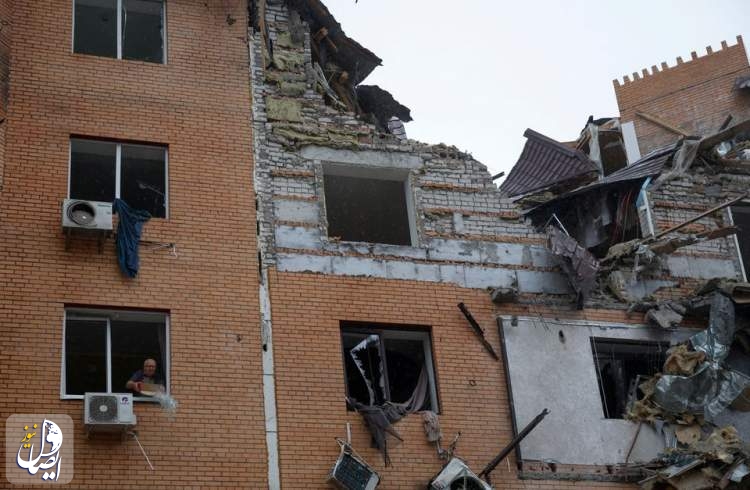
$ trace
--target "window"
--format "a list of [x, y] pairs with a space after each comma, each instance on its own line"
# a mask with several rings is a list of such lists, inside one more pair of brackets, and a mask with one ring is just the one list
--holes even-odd
[[85, 392], [127, 392], [125, 386], [130, 377], [143, 366], [144, 360], [153, 358], [157, 364], [156, 377], [162, 380], [169, 391], [168, 376], [168, 317], [165, 313], [86, 309], [68, 309], [65, 314], [62, 383], [62, 397], [67, 398], [81, 398]]
[[365, 405], [380, 405], [386, 402], [409, 405], [415, 410], [429, 410], [438, 411], [438, 407], [431, 350], [430, 334], [427, 330], [403, 326], [374, 325], [364, 323], [342, 322], [342, 340], [347, 396]]
[[647, 378], [652, 376], [661, 371], [666, 360], [667, 344], [655, 342], [642, 342], [613, 339], [591, 338], [591, 343], [596, 367], [599, 386], [605, 418], [614, 419], [624, 418], [630, 398], [638, 399], [642, 398], [638, 385]]
[[750, 205], [746, 204], [736, 205], [731, 207], [731, 212], [732, 224], [738, 227], [738, 231], [735, 235], [736, 244], [741, 258], [742, 276], [747, 279], [747, 267], [750, 266]]
[[131, 207], [148, 211], [153, 217], [167, 218], [167, 151], [165, 147], [133, 144], [123, 144], [103, 141], [82, 139], [71, 139], [69, 190], [69, 198], [109, 202], [117, 198], [122, 199]]
[[160, 0], [74, 0], [74, 52], [123, 59], [163, 63], [165, 58], [164, 13], [164, 2]]
[[411, 246], [417, 242], [411, 224], [414, 222], [410, 199], [408, 199], [408, 174], [391, 169], [374, 170], [364, 171], [332, 166], [324, 169], [324, 187], [326, 212], [328, 220], [328, 236], [347, 241], [367, 242]]

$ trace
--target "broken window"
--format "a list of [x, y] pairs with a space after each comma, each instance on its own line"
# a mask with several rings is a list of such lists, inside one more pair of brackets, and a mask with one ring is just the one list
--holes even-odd
[[661, 371], [666, 359], [667, 344], [657, 342], [642, 342], [614, 339], [591, 338], [591, 342], [604, 414], [607, 419], [620, 419], [624, 417], [630, 399], [639, 399], [644, 397], [637, 386], [647, 378]]
[[162, 381], [168, 392], [168, 338], [167, 333], [168, 317], [165, 313], [88, 309], [68, 309], [65, 316], [62, 381], [62, 395], [68, 397], [79, 397], [88, 392], [127, 392], [125, 385], [134, 373], [141, 369], [146, 359], [154, 359], [157, 364], [155, 378]]
[[122, 199], [131, 207], [148, 211], [153, 217], [165, 218], [167, 214], [167, 152], [165, 147], [147, 145], [127, 144], [75, 138], [71, 140], [69, 198], [98, 201], [111, 202], [116, 198]]
[[420, 410], [430, 410], [437, 411], [437, 399], [429, 333], [425, 330], [411, 329], [407, 330], [400, 325], [397, 329], [392, 326], [360, 323], [342, 322], [342, 340], [347, 396], [352, 399], [365, 405], [381, 405], [386, 402], [407, 406], [415, 411]]
[[742, 270], [746, 281], [747, 279], [747, 269], [750, 265], [750, 205], [746, 204], [736, 205], [731, 207], [731, 216], [734, 225], [738, 227], [736, 238], [742, 265]]
[[[405, 178], [394, 177], [390, 179], [343, 175], [339, 172], [326, 172], [324, 178], [326, 212], [328, 220], [328, 236], [348, 241], [379, 243], [409, 246], [413, 244], [410, 214], [407, 196], [407, 182]], [[385, 170], [384, 175], [392, 175]]]
[[164, 63], [164, 2], [160, 0], [75, 0], [74, 29], [74, 52], [123, 59], [160, 63]]

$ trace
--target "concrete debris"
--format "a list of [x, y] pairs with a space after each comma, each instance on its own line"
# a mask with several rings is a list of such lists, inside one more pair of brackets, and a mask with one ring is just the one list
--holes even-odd
[[[682, 343], [670, 348], [662, 371], [639, 385], [643, 397], [633, 402], [626, 415], [629, 420], [649, 423], [662, 428], [666, 435], [669, 427], [676, 440], [674, 447], [667, 443], [667, 451], [649, 465], [652, 475], [639, 483], [645, 489], [668, 488], [725, 488], [718, 483], [728, 481], [748, 456], [748, 451], [734, 426], [715, 427], [712, 423], [719, 414], [728, 410], [750, 409], [744, 394], [750, 394], [750, 378], [724, 364], [732, 346], [736, 329], [734, 301], [724, 292], [733, 290], [730, 285], [714, 280], [699, 290], [709, 292], [709, 325], [706, 330], [692, 336], [689, 343]], [[662, 303], [648, 312], [657, 311], [666, 304], [671, 308], [676, 306], [684, 314], [685, 308], [677, 303]], [[742, 480], [748, 474], [741, 471], [736, 476]]]
[[666, 301], [651, 309], [646, 313], [645, 318], [647, 322], [661, 327], [665, 329], [673, 329], [679, 326], [686, 312], [685, 307], [680, 304], [673, 301]]
[[561, 259], [560, 266], [566, 274], [572, 287], [576, 291], [579, 308], [582, 308], [584, 301], [595, 285], [596, 276], [599, 269], [599, 263], [593, 255], [584, 248], [574, 239], [563, 232], [558, 227], [548, 226], [547, 233], [550, 250]]
[[495, 288], [491, 293], [491, 299], [494, 303], [499, 304], [512, 302], [516, 301], [518, 295], [518, 291], [517, 287], [509, 287], [507, 288]]
[[750, 89], [750, 76], [745, 75], [747, 76], [741, 76], [736, 79], [735, 82], [734, 88], [737, 89]]

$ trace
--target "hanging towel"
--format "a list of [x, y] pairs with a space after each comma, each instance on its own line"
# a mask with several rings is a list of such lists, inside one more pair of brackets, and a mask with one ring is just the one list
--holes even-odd
[[121, 199], [115, 199], [113, 206], [113, 210], [119, 217], [119, 222], [117, 230], [116, 246], [119, 266], [122, 272], [128, 277], [133, 278], [136, 276], [139, 268], [139, 258], [138, 251], [140, 239], [145, 222], [149, 220], [152, 216], [145, 210], [134, 209], [129, 206]]

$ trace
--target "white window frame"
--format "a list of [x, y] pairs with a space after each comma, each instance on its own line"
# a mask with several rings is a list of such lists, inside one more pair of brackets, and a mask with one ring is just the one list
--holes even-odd
[[[403, 182], [403, 190], [405, 197], [407, 217], [409, 227], [410, 245], [382, 244], [389, 246], [405, 246], [418, 247], [418, 241], [414, 197], [411, 191], [410, 180], [411, 171], [407, 169], [380, 167], [357, 167], [345, 164], [325, 163], [322, 166], [323, 176], [329, 175], [362, 179], [399, 181]], [[325, 188], [323, 188], [323, 199], [321, 200], [327, 215], [327, 202]], [[326, 218], [326, 236], [328, 232], [328, 223]], [[376, 242], [351, 242], [354, 243], [378, 243]], [[347, 242], [345, 239], [341, 242]]]
[[[744, 282], [747, 282], [747, 274], [746, 267], [743, 260], [742, 253], [740, 246], [738, 235], [737, 233], [734, 233], [732, 237], [734, 242], [738, 260], [740, 265], [741, 277]], [[729, 226], [735, 226], [734, 219], [732, 210], [732, 206], [727, 207], [728, 214]], [[750, 207], [750, 202], [742, 201], [738, 204]]]
[[[167, 0], [161, 0], [162, 8], [162, 45], [163, 51], [162, 56], [163, 60], [161, 63], [147, 62], [148, 63], [157, 65], [162, 64], [167, 64], [167, 55], [168, 51], [167, 46]], [[116, 11], [117, 25], [116, 29], [117, 45], [117, 56], [113, 59], [123, 60], [122, 55], [122, 0], [117, 0]], [[71, 53], [76, 54], [84, 54], [82, 53], [75, 53], [75, 16], [76, 0], [72, 0], [72, 16], [71, 49]], [[143, 60], [124, 60], [127, 61], [139, 61], [144, 62]]]
[[[111, 317], [125, 312], [131, 315], [164, 319], [165, 341], [164, 351], [165, 359], [162, 359], [162, 370], [165, 374], [164, 378], [166, 394], [170, 394], [171, 379], [170, 328], [170, 314], [161, 312], [101, 309], [95, 308], [66, 308], [63, 313], [62, 326], [62, 346], [60, 400], [83, 400], [85, 395], [66, 394], [66, 327], [67, 319], [78, 320], [101, 321], [106, 322], [106, 357], [107, 393], [112, 393], [111, 364]], [[151, 397], [133, 396], [134, 401], [158, 402]], [[113, 393], [122, 393], [127, 391], [123, 384], [122, 389]]]
[[123, 143], [111, 140], [80, 137], [71, 137], [69, 141], [69, 156], [68, 169], [67, 192], [67, 197], [70, 198], [72, 161], [72, 143], [74, 140], [85, 141], [92, 141], [116, 145], [115, 176], [115, 199], [121, 198], [121, 154], [123, 145], [130, 146], [136, 146], [150, 148], [160, 148], [164, 150], [164, 170], [165, 174], [164, 193], [164, 198], [165, 216], [162, 218], [152, 217], [152, 219], [170, 219], [169, 204], [169, 150], [167, 146], [156, 144], [151, 145], [142, 143]]
[[[438, 402], [436, 378], [432, 353], [431, 336], [429, 331], [403, 328], [388, 328], [390, 325], [376, 324], [369, 326], [355, 322], [346, 322], [341, 323], [340, 329], [342, 342], [341, 349], [344, 373], [345, 388], [348, 394], [348, 385], [346, 379], [346, 359], [342, 356], [346, 355], [343, 345], [343, 337], [347, 335], [376, 334], [383, 340], [392, 339], [415, 340], [421, 341], [424, 349], [425, 369], [426, 367], [430, 386], [431, 412], [440, 413], [440, 407]], [[384, 373], [386, 377], [385, 383], [390, 395], [390, 385], [387, 373], [387, 357], [385, 353], [384, 342], [379, 342], [381, 359], [386, 363]]]

